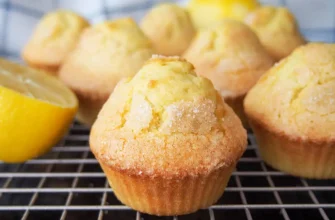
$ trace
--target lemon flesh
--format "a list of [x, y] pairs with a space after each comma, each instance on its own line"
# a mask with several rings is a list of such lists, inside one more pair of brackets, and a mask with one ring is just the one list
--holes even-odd
[[247, 14], [248, 13], [253, 10], [259, 6], [258, 0], [191, 0], [187, 6], [191, 16], [194, 23], [197, 28], [203, 28], [208, 26], [214, 23], [226, 18], [238, 20], [242, 21]]
[[67, 130], [74, 117], [77, 110], [78, 102], [74, 94], [59, 81], [55, 78], [39, 71], [10, 62], [0, 58], [0, 160], [12, 163], [23, 162], [41, 155], [47, 151], [61, 139]]

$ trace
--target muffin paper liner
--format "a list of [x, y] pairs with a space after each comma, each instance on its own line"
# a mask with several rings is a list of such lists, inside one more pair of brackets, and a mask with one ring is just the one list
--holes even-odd
[[259, 148], [260, 155], [266, 163], [275, 168], [295, 176], [318, 179], [324, 179], [335, 178], [335, 141], [314, 142], [310, 140], [295, 139], [285, 134], [279, 134], [270, 131], [262, 125], [250, 119], [250, 124], [254, 132]]
[[225, 167], [216, 170], [204, 175], [194, 176], [178, 177], [178, 176], [169, 178], [157, 176], [141, 175], [140, 173], [137, 175], [130, 175], [122, 171], [117, 171], [102, 163], [101, 165], [115, 194], [120, 201], [134, 209], [144, 213], [162, 216], [181, 215], [197, 211], [199, 209], [208, 207], [216, 202], [220, 198], [224, 191], [235, 166]]

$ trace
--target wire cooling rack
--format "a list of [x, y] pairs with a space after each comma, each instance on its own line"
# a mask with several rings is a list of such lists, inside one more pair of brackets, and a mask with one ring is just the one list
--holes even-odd
[[89, 129], [75, 122], [68, 134], [61, 143], [54, 147], [52, 151], [40, 158], [21, 164], [0, 164], [0, 220], [41, 220], [45, 219], [52, 220], [76, 220], [80, 219], [91, 220], [113, 219], [136, 220], [167, 219], [180, 220], [187, 219], [210, 220], [219, 219], [250, 220], [254, 219], [289, 220], [297, 219], [312, 220], [322, 219], [327, 220], [335, 219], [335, 181], [331, 180], [325, 181], [296, 178], [274, 170], [264, 164], [258, 156], [257, 148], [253, 134], [248, 133], [248, 147], [231, 178], [223, 197], [214, 205], [208, 209], [201, 210], [194, 214], [174, 217], [154, 217], [134, 211], [120, 203], [116, 198], [106, 180], [105, 176], [91, 152], [88, 145]]

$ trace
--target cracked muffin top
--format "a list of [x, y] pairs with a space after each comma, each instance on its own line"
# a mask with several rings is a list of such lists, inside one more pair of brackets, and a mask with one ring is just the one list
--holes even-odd
[[197, 74], [205, 77], [211, 80], [216, 88], [220, 93], [222, 97], [235, 97], [244, 95], [257, 81], [261, 75], [269, 69], [273, 65], [273, 60], [263, 47], [255, 33], [246, 25], [241, 22], [232, 20], [224, 20], [205, 29], [200, 30], [184, 55], [186, 59], [196, 66]]
[[190, 17], [187, 11], [183, 8], [175, 4], [167, 3], [162, 3], [164, 4], [159, 4], [150, 10], [144, 17], [141, 22], [141, 27], [144, 32], [149, 38], [153, 44], [156, 53], [169, 56], [174, 55], [180, 55], [186, 50], [194, 36], [196, 32]]
[[76, 47], [67, 58], [61, 68], [59, 73], [60, 79], [66, 83], [72, 90], [92, 96], [101, 97], [109, 96], [118, 82], [125, 77], [130, 77], [134, 75], [148, 59], [152, 56], [153, 52], [152, 46], [149, 40], [140, 29], [134, 20], [130, 18], [122, 18], [111, 21], [105, 21], [89, 28], [84, 31]]
[[66, 10], [58, 10], [47, 14], [43, 17], [35, 29], [33, 34], [22, 52], [23, 59], [31, 66], [47, 70], [55, 74], [67, 55], [74, 49], [83, 30], [89, 26], [89, 22], [84, 18], [74, 12]]
[[229, 166], [234, 164], [245, 150], [246, 140], [246, 133], [237, 117], [218, 95], [210, 81], [205, 78], [196, 76], [192, 65], [179, 57], [163, 57], [157, 56], [149, 60], [133, 78], [124, 80], [119, 83], [99, 114], [98, 118], [92, 128], [90, 139], [90, 146], [96, 157], [117, 169], [126, 170], [130, 172], [139, 170], [143, 173], [152, 175], [160, 173], [164, 176], [205, 173], [223, 166]]
[[335, 140], [335, 44], [315, 43], [310, 43], [295, 50], [291, 55], [284, 59], [267, 72], [250, 91], [245, 100], [244, 104], [247, 115], [252, 119], [266, 126], [270, 129], [304, 139], [309, 138], [316, 141], [323, 140]]
[[245, 19], [245, 23], [249, 25], [255, 32], [258, 36], [261, 42], [270, 54], [274, 59], [279, 60], [287, 56], [296, 48], [306, 43], [304, 38], [299, 31], [299, 28], [296, 20], [293, 14], [286, 8], [282, 7], [262, 6], [251, 12], [247, 15]]

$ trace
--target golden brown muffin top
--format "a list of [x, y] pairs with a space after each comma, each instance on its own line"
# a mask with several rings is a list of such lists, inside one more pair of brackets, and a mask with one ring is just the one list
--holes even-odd
[[53, 12], [46, 14], [40, 21], [34, 31], [29, 41], [25, 47], [22, 53], [23, 58], [28, 62], [34, 64], [43, 66], [44, 65], [52, 67], [54, 66], [57, 67], [62, 63], [64, 59], [75, 46], [77, 42], [82, 31], [90, 25], [87, 20], [79, 15], [71, 11], [65, 10], [58, 10]]
[[124, 80], [119, 83], [99, 114], [98, 118], [92, 128], [90, 139], [90, 146], [96, 157], [116, 169], [123, 170], [133, 174], [162, 175], [166, 177], [174, 176], [195, 175], [208, 172], [221, 167], [233, 165], [245, 150], [246, 140], [246, 133], [237, 117], [233, 112], [220, 98], [209, 80], [196, 76], [191, 64], [177, 57], [154, 57], [146, 63], [138, 73], [131, 79]]
[[186, 50], [195, 34], [195, 30], [189, 15], [187, 11], [175, 4], [168, 3], [164, 3], [158, 5], [153, 8], [146, 14], [141, 22], [141, 27], [145, 34], [149, 37], [152, 42], [156, 52], [162, 55], [180, 55]]
[[76, 48], [65, 61], [60, 71], [60, 78], [74, 90], [83, 93], [94, 94], [97, 96], [105, 96], [110, 94], [113, 90], [118, 81], [125, 77], [133, 76], [140, 68], [151, 56], [153, 52], [151, 44], [148, 39], [139, 28], [134, 20], [130, 18], [124, 18], [111, 21], [106, 21], [86, 29], [82, 35]]
[[256, 82], [262, 74], [272, 66], [273, 62], [271, 58], [264, 49], [253, 31], [244, 24], [240, 22], [231, 20], [225, 20], [205, 29], [200, 30], [188, 49], [184, 55], [186, 59], [195, 65], [197, 74], [209, 78], [213, 83], [215, 87], [223, 97], [232, 97], [244, 95]]
[[245, 21], [256, 33], [260, 39], [262, 43], [271, 55], [277, 60], [279, 60], [287, 56], [296, 48], [306, 43], [304, 37], [300, 34], [298, 25], [293, 14], [286, 8], [282, 7], [263, 6], [258, 8], [246, 16]]
[[335, 140], [335, 44], [311, 43], [297, 49], [288, 57], [268, 71], [250, 91], [245, 100], [245, 109], [248, 116], [252, 119], [266, 126], [270, 129], [277, 132], [284, 133], [294, 138], [311, 139], [316, 141]]

